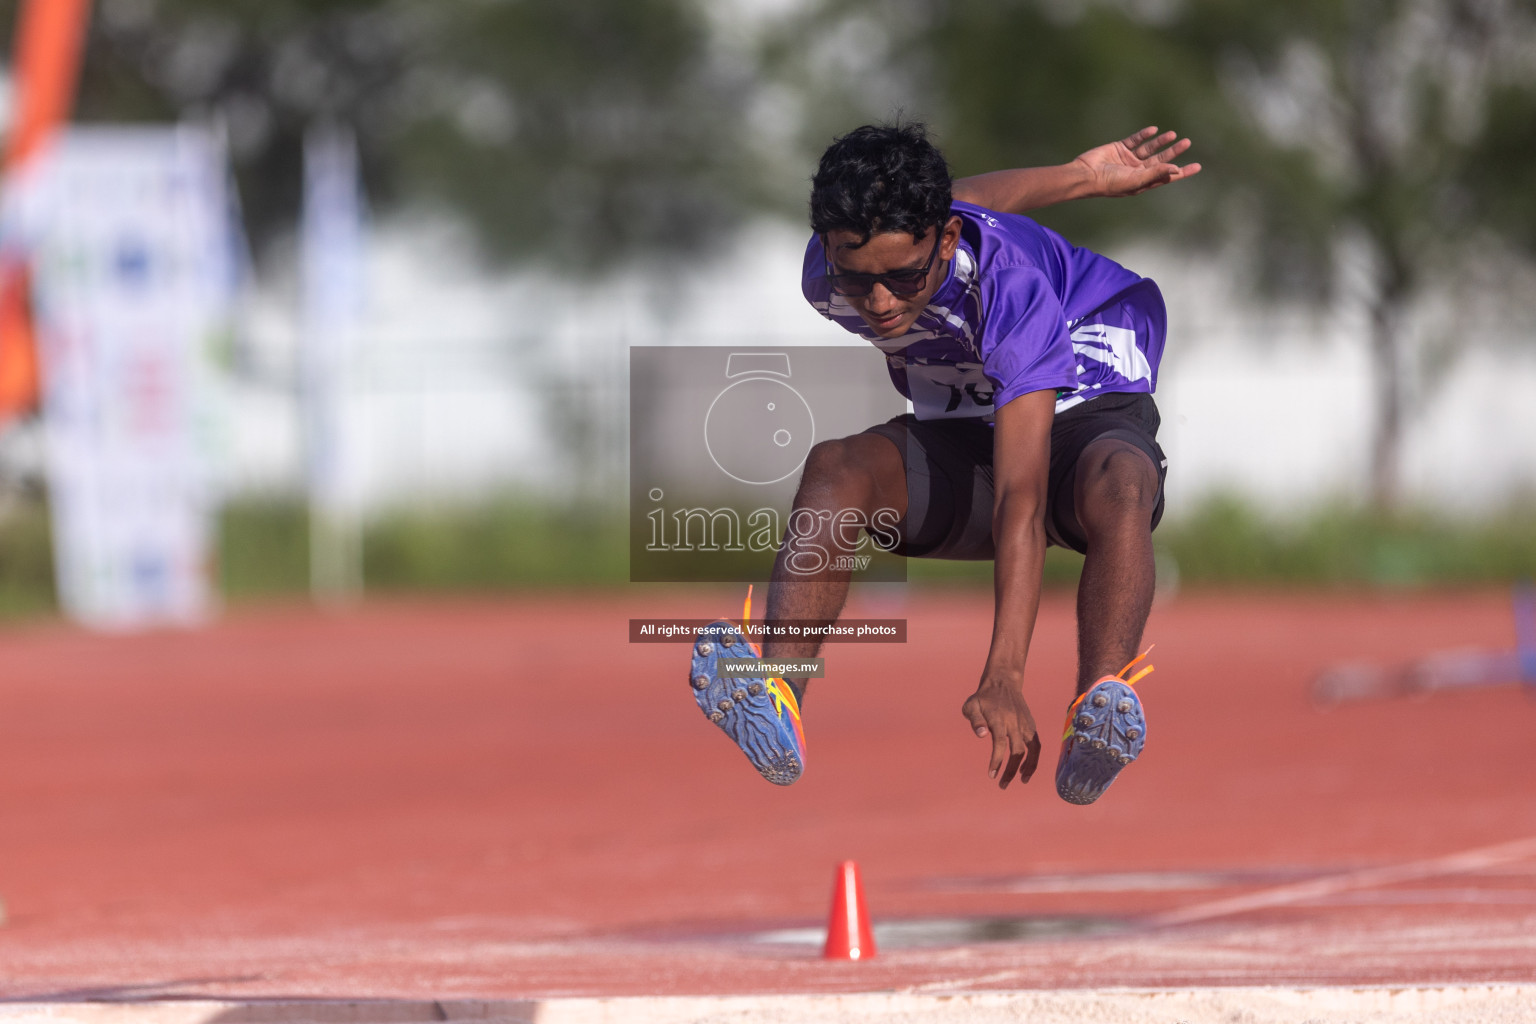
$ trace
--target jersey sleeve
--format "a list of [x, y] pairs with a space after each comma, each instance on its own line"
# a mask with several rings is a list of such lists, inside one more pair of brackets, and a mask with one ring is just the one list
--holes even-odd
[[834, 319], [831, 308], [832, 295], [830, 285], [825, 275], [825, 257], [819, 237], [813, 234], [808, 243], [802, 266], [802, 293], [807, 301], [816, 311], [829, 320]]
[[991, 276], [991, 292], [982, 296], [987, 308], [979, 342], [984, 372], [996, 387], [993, 403], [998, 409], [1020, 395], [1043, 390], [1071, 390], [1077, 387], [1076, 361], [1068, 331], [1065, 312], [1046, 275], [1032, 266], [1000, 269]]

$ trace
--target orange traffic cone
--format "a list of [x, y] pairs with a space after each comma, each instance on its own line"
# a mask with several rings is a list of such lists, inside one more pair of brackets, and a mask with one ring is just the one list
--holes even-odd
[[823, 958], [842, 960], [865, 960], [875, 956], [876, 950], [857, 863], [853, 861], [843, 861], [836, 869], [832, 907]]

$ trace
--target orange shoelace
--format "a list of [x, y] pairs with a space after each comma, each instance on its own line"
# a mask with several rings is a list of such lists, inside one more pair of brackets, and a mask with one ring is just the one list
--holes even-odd
[[751, 615], [753, 586], [749, 583], [748, 591], [744, 601], [741, 623], [743, 635], [747, 638], [747, 642], [758, 658], [762, 657], [761, 645], [751, 642], [748, 631]]
[[[789, 710], [794, 728], [801, 741], [802, 751], [805, 745], [798, 703], [792, 688], [782, 677], [767, 677], [766, 683], [778, 711]], [[750, 640], [749, 632], [753, 587], [750, 583], [744, 602], [741, 623], [742, 632], [749, 647], [760, 660], [763, 656], [761, 645]]]
[[[1118, 678], [1127, 685], [1133, 687], [1141, 680], [1154, 671], [1154, 666], [1147, 664], [1127, 679], [1126, 673], [1149, 656], [1156, 644], [1153, 644], [1132, 660], [1111, 678]], [[1092, 688], [1086, 691], [1072, 702], [1067, 711], [1063, 740], [1071, 736], [1074, 728], [1073, 723], [1076, 712]]]

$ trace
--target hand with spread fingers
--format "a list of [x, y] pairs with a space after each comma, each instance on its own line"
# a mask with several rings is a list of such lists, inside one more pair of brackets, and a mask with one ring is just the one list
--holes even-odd
[[1006, 788], [1016, 774], [1022, 784], [1028, 781], [1035, 772], [1040, 757], [1041, 745], [1033, 716], [1017, 685], [1011, 682], [994, 683], [985, 679], [974, 694], [965, 701], [962, 711], [978, 737], [992, 739], [992, 748], [989, 766], [989, 777], [998, 779], [999, 788]]
[[1192, 141], [1187, 138], [1179, 139], [1177, 132], [1169, 131], [1159, 134], [1156, 126], [1149, 126], [1119, 141], [1095, 147], [1078, 156], [1074, 162], [1081, 165], [1096, 183], [1095, 194], [1106, 197], [1132, 196], [1167, 183], [1192, 177], [1201, 171], [1200, 163], [1178, 165], [1174, 161], [1191, 147]]

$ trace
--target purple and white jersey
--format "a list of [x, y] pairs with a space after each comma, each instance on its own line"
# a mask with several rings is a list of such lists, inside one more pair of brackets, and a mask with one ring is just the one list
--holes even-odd
[[1166, 309], [1156, 284], [1093, 252], [1076, 246], [1027, 217], [994, 212], [965, 202], [955, 202], [951, 212], [961, 218], [961, 239], [947, 277], [909, 331], [897, 339], [878, 338], [844, 297], [831, 292], [822, 243], [814, 235], [806, 251], [802, 285], [806, 299], [824, 316], [883, 349], [893, 384], [912, 401], [917, 418], [992, 417], [996, 408], [1028, 392], [1057, 390], [1057, 413], [1105, 392], [1153, 392], [1166, 334]]

